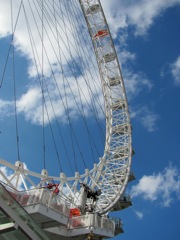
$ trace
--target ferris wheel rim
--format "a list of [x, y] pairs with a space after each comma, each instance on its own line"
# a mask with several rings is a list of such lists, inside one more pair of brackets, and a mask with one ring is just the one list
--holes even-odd
[[[117, 65], [116, 71], [117, 70], [119, 79], [113, 79], [113, 76], [108, 76], [105, 71], [102, 75], [101, 73], [102, 81], [102, 85], [104, 83], [103, 94], [106, 99], [105, 103], [106, 115], [106, 140], [104, 154], [100, 161], [91, 170], [87, 170], [84, 174], [75, 173], [75, 176], [71, 177], [66, 177], [64, 173], [58, 177], [56, 176], [48, 176], [58, 181], [64, 178], [64, 184], [71, 181], [75, 181], [79, 182], [84, 181], [85, 177], [89, 183], [91, 188], [100, 187], [103, 193], [98, 204], [98, 210], [100, 213], [104, 213], [110, 210], [123, 194], [127, 184], [130, 172], [131, 162], [132, 147], [130, 118], [129, 116], [127, 98], [118, 59], [107, 22], [103, 12], [101, 4], [99, 0], [79, 0], [83, 12], [88, 25], [89, 27], [88, 16], [92, 17], [96, 14], [101, 14], [102, 18], [103, 18], [104, 28], [99, 30], [99, 27], [95, 25], [93, 29], [89, 29], [91, 38], [95, 49], [97, 59], [100, 69], [101, 70], [110, 65], [112, 61]], [[106, 38], [108, 38], [111, 45], [111, 52], [103, 55], [98, 46], [96, 41], [100, 42]], [[112, 141], [115, 141], [115, 134], [121, 135], [122, 131], [128, 142], [125, 147], [122, 142], [120, 145], [116, 144], [112, 145]], [[124, 111], [122, 115], [126, 115], [126, 120], [124, 125], [118, 122], [117, 116], [114, 117], [114, 110], [117, 115], [120, 110]], [[46, 176], [24, 169], [23, 170], [24, 173], [35, 177], [42, 178]], [[118, 86], [121, 91], [123, 98], [116, 97], [114, 88]], [[18, 169], [15, 165], [6, 164], [4, 160], [0, 160], [0, 162], [16, 171]], [[93, 14], [92, 7], [94, 4], [99, 5], [97, 12], [97, 7]], [[114, 158], [116, 153], [119, 158], [119, 162], [113, 159]], [[120, 182], [116, 181], [120, 173], [122, 177]], [[74, 189], [74, 194], [78, 193], [78, 188]], [[116, 100], [120, 99], [123, 102], [119, 101], [116, 105]], [[117, 137], [122, 141], [122, 135]], [[116, 148], [118, 152], [113, 152]], [[105, 50], [107, 47], [102, 46]], [[114, 83], [110, 83], [111, 79]], [[113, 194], [113, 198], [109, 196]], [[87, 8], [90, 11], [87, 13]], [[114, 165], [115, 169], [112, 169]]]
[[[109, 211], [112, 207], [120, 198], [124, 192], [128, 181], [129, 174], [130, 174], [132, 146], [131, 133], [131, 129], [129, 113], [126, 93], [122, 76], [121, 70], [115, 49], [110, 32], [101, 4], [99, 0], [95, 1], [91, 5], [92, 1], [84, 0], [80, 0], [80, 2], [89, 30], [95, 51], [100, 73], [103, 87], [104, 86], [107, 84], [107, 79], [103, 79], [109, 76], [103, 76], [102, 70], [104, 67], [108, 69], [109, 62], [114, 61], [116, 62], [119, 74], [120, 79], [122, 80], [118, 82], [122, 85], [121, 88], [123, 92], [123, 104], [125, 104], [127, 118], [125, 123], [119, 125], [114, 122], [117, 121], [113, 119], [113, 109], [108, 105], [109, 103], [107, 99], [107, 95], [106, 90], [109, 94], [110, 104], [112, 104], [112, 100], [113, 96], [111, 95], [113, 90], [108, 91], [105, 87], [103, 89], [103, 94], [105, 99], [106, 117], [106, 123], [108, 123], [108, 119], [111, 119], [111, 122], [106, 130], [106, 141], [104, 155], [101, 159], [104, 159], [104, 166], [108, 163], [107, 156], [112, 154], [111, 149], [111, 143], [113, 136], [113, 129], [118, 132], [120, 127], [124, 124], [127, 129], [129, 135], [128, 140], [128, 147], [129, 151], [128, 158], [126, 162], [127, 165], [126, 170], [126, 175], [123, 180], [124, 180], [124, 184], [122, 184], [118, 192], [116, 188], [114, 193], [115, 195], [113, 199], [113, 203], [108, 203], [106, 207], [101, 212]], [[101, 50], [98, 49], [98, 45], [102, 39], [109, 38], [109, 47], [112, 48], [111, 51], [103, 55], [103, 48], [106, 50], [107, 46], [104, 47], [102, 43]], [[103, 27], [99, 28], [98, 22], [96, 26], [95, 15], [100, 12], [102, 17]], [[119, 103], [119, 108], [123, 108]], [[109, 184], [113, 185], [109, 180]], [[111, 158], [109, 161], [109, 166], [110, 164]], [[99, 41], [97, 45], [96, 41]], [[114, 171], [110, 171], [111, 174]], [[109, 177], [107, 174], [107, 180]], [[107, 86], [107, 88], [112, 88]], [[111, 190], [109, 192], [113, 193]], [[96, 180], [99, 181], [99, 179]], [[113, 89], [113, 84], [112, 86]]]

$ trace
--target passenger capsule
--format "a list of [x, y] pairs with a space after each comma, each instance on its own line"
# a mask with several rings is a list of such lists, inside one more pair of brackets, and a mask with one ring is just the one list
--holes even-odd
[[119, 84], [120, 84], [120, 76], [116, 76], [118, 77], [113, 77], [109, 78], [109, 84], [111, 87], [116, 86]]
[[99, 12], [100, 8], [99, 4], [95, 4], [91, 6], [87, 9], [87, 10], [85, 14], [87, 15], [92, 14], [97, 14], [95, 13]]
[[115, 56], [116, 57], [114, 53], [107, 53], [109, 54], [105, 54], [102, 59], [102, 63], [104, 60], [107, 64], [108, 63], [112, 61], [115, 60]]
[[94, 35], [93, 40], [95, 39], [102, 38], [109, 35], [109, 33], [107, 29], [103, 29], [101, 30], [100, 30]]

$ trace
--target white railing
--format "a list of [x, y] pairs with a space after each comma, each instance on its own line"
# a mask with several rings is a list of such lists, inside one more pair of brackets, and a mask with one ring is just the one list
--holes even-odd
[[45, 188], [34, 189], [26, 191], [18, 191], [6, 185], [7, 186], [5, 186], [8, 191], [19, 204], [24, 207], [38, 204], [42, 204], [66, 216], [69, 217], [69, 218], [66, 230], [67, 229], [71, 230], [73, 229], [86, 228], [90, 228], [92, 227], [103, 231], [112, 232], [110, 233], [114, 234], [117, 227], [117, 224], [119, 228], [121, 224], [121, 222], [119, 218], [117, 223], [114, 219], [109, 218], [105, 216], [100, 216], [96, 214], [92, 214], [90, 213], [85, 215], [74, 217], [70, 217], [70, 203], [61, 196], [59, 195], [55, 195], [49, 190]]
[[9, 187], [5, 186], [8, 191], [19, 204], [24, 207], [37, 204], [41, 204], [40, 203], [64, 215], [69, 217], [70, 211], [70, 203], [62, 197], [60, 195], [56, 195], [54, 194], [49, 190], [44, 188], [34, 189], [26, 191], [18, 191]]
[[106, 217], [102, 217], [97, 215], [98, 214], [89, 214], [85, 215], [71, 218], [69, 219], [68, 228], [69, 229], [86, 228], [93, 227], [98, 228], [102, 230], [110, 231], [110, 232], [114, 233], [115, 229], [115, 225], [114, 221], [111, 220]]
[[53, 194], [50, 190], [43, 188], [39, 188], [41, 189], [36, 189], [28, 191], [25, 192], [26, 195], [22, 195], [19, 200], [19, 203], [23, 206], [31, 205], [35, 204], [40, 203], [56, 211], [61, 213], [66, 216], [69, 216], [70, 210], [70, 205], [68, 201], [63, 198], [59, 195]]

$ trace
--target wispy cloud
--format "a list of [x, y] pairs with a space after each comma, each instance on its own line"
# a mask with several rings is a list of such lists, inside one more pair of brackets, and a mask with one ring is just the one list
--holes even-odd
[[144, 213], [141, 211], [134, 210], [134, 212], [138, 219], [142, 220], [144, 216]]
[[14, 106], [13, 102], [0, 99], [0, 120], [1, 120], [5, 119], [3, 118], [9, 116], [13, 114], [13, 110]]
[[138, 106], [134, 108], [131, 108], [131, 118], [135, 118], [138, 121], [146, 128], [148, 132], [153, 132], [157, 130], [158, 128], [158, 122], [160, 118], [159, 114], [156, 113], [151, 110], [146, 106]]
[[[136, 54], [134, 53], [132, 53], [125, 48], [124, 47], [120, 53], [119, 51], [119, 55], [122, 57], [118, 60], [120, 60], [121, 64], [124, 64], [129, 61], [133, 61], [136, 60]], [[118, 45], [117, 48], [118, 50]]]
[[140, 197], [144, 199], [145, 200], [154, 201], [159, 200], [163, 207], [169, 207], [173, 201], [174, 200], [180, 199], [180, 178], [179, 173], [180, 175], [180, 170], [176, 167], [171, 164], [168, 165], [162, 172], [151, 174], [153, 175], [145, 175], [139, 180], [138, 184], [133, 186], [130, 191], [133, 198], [134, 197]]
[[135, 73], [131, 70], [128, 68], [122, 69], [124, 69], [123, 74], [125, 83], [126, 91], [128, 95], [129, 99], [131, 99], [136, 96], [142, 91], [146, 89], [148, 91], [150, 91], [151, 90], [153, 86], [149, 80], [146, 77], [143, 73], [139, 72], [140, 73]]
[[180, 85], [180, 55], [172, 65], [171, 63], [171, 71], [172, 75], [174, 78], [175, 83], [176, 85]]
[[158, 114], [151, 112], [149, 112], [145, 114], [141, 119], [141, 121], [143, 125], [149, 132], [153, 132], [153, 131], [157, 130], [157, 122], [159, 119], [160, 118]]

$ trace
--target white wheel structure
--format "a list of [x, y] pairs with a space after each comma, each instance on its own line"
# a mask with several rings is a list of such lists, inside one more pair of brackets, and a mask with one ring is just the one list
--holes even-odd
[[[130, 119], [126, 94], [120, 67], [110, 31], [101, 5], [100, 0], [78, 0], [85, 18], [93, 45], [98, 65], [102, 87], [105, 106], [106, 130], [105, 146], [103, 155], [91, 170], [85, 169], [84, 175], [76, 171], [73, 177], [68, 177], [63, 173], [61, 171], [60, 176], [48, 176], [48, 169], [43, 169], [41, 173], [34, 172], [24, 169], [23, 163], [21, 161], [17, 161], [14, 165], [3, 160], [0, 160], [0, 164], [1, 164], [15, 171], [10, 180], [1, 172], [5, 182], [10, 186], [17, 189], [18, 187], [19, 181], [23, 181], [24, 189], [27, 190], [40, 187], [35, 180], [34, 182], [34, 177], [40, 180], [39, 182], [50, 178], [59, 183], [59, 189], [62, 196], [74, 207], [84, 207], [83, 211], [85, 211], [85, 205], [92, 204], [92, 199], [90, 198], [84, 201], [84, 188], [80, 187], [82, 183], [87, 187], [93, 191], [100, 189], [101, 191], [93, 211], [102, 215], [114, 210], [121, 210], [120, 201], [124, 195], [125, 190], [128, 183], [131, 179], [131, 174], [132, 144]], [[42, 4], [43, 1], [38, 1]]]

